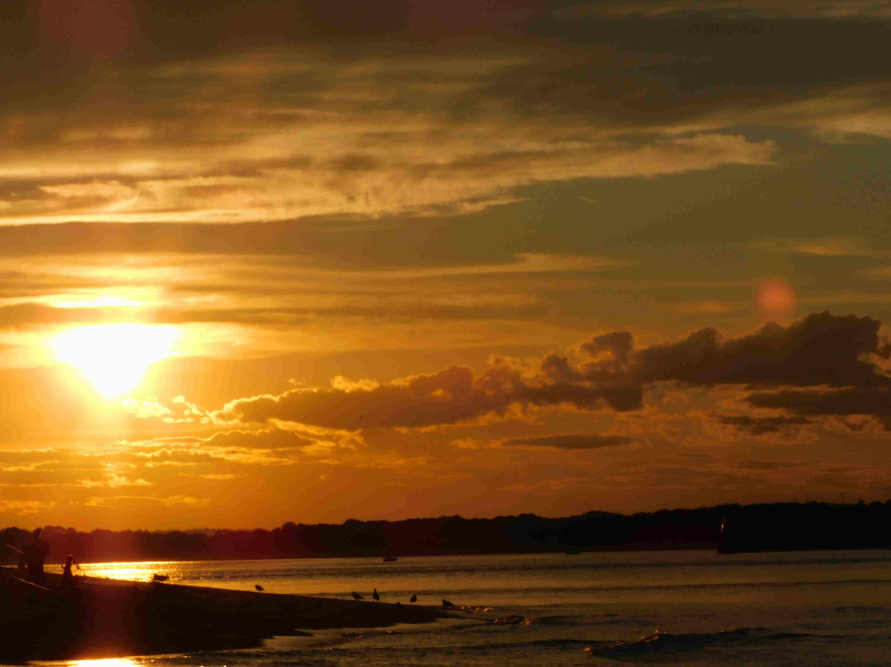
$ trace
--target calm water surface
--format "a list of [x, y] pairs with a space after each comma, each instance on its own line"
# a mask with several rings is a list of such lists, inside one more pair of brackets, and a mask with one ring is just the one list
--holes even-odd
[[84, 575], [148, 581], [156, 573], [169, 575], [169, 582], [253, 591], [257, 583], [269, 592], [349, 598], [352, 591], [368, 594], [376, 587], [385, 602], [407, 601], [415, 593], [421, 603], [439, 604], [442, 597], [470, 608], [462, 620], [386, 629], [322, 631], [309, 638], [272, 638], [258, 649], [56, 664], [117, 666], [210, 665], [242, 665], [262, 667], [277, 665], [612, 665], [631, 664], [700, 665], [891, 665], [891, 551], [872, 550], [722, 555], [708, 551], [634, 552], [401, 558], [394, 563], [373, 559], [320, 559], [112, 563], [82, 565]]

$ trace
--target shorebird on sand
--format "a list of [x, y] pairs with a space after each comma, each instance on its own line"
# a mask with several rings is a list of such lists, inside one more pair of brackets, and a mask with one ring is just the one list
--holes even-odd
[[364, 596], [354, 591], [352, 593], [352, 597], [356, 600], [360, 600], [364, 599]]
[[378, 601], [380, 600], [380, 596], [375, 587], [372, 594], [372, 597], [373, 599]]
[[417, 596], [416, 594], [412, 594], [410, 598], [410, 602], [413, 603], [417, 602], [418, 597]]

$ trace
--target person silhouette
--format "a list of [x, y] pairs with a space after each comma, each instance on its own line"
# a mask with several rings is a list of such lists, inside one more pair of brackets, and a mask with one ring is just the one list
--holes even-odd
[[32, 534], [32, 541], [23, 550], [26, 562], [28, 578], [32, 581], [39, 584], [43, 584], [44, 580], [44, 563], [49, 550], [49, 544], [40, 537], [41, 529], [37, 527]]
[[72, 555], [67, 555], [63, 569], [61, 585], [62, 589], [69, 589], [73, 587], [73, 576], [72, 567], [74, 564], [74, 559]]

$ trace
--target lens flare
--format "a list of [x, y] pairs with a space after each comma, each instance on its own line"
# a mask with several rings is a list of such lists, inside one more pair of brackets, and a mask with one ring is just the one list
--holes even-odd
[[781, 278], [769, 278], [761, 281], [757, 287], [756, 296], [756, 304], [763, 317], [770, 319], [784, 319], [793, 315], [797, 305], [797, 296], [791, 285], [785, 280]]

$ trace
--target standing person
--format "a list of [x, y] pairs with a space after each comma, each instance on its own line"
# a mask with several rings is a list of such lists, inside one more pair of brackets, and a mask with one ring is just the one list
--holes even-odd
[[74, 559], [72, 555], [67, 555], [63, 569], [61, 585], [62, 589], [68, 589], [73, 588], [73, 575], [72, 568], [74, 564]]
[[32, 541], [24, 550], [29, 579], [34, 582], [39, 584], [43, 584], [44, 578], [44, 573], [43, 568], [46, 557], [49, 551], [49, 544], [44, 540], [40, 538], [41, 528], [36, 528], [32, 534]]

